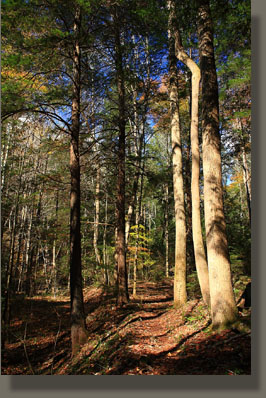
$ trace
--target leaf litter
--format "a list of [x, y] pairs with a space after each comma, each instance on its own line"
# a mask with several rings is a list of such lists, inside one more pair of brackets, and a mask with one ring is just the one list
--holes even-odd
[[[88, 343], [83, 347], [75, 358], [71, 358], [70, 326], [69, 321], [70, 312], [68, 299], [63, 296], [55, 298], [49, 297], [33, 297], [20, 302], [19, 306], [13, 305], [13, 315], [9, 335], [9, 341], [2, 353], [2, 374], [17, 375], [21, 374], [58, 375], [82, 374], [93, 375], [237, 375], [251, 374], [251, 339], [249, 325], [244, 333], [230, 329], [219, 332], [212, 331], [208, 310], [200, 298], [192, 298], [181, 308], [173, 307], [172, 283], [168, 281], [158, 283], [142, 282], [138, 284], [138, 296], [131, 299], [128, 305], [118, 309], [112, 289], [99, 288], [84, 288], [84, 296], [87, 328], [89, 333]], [[250, 310], [244, 314], [240, 314], [244, 322], [250, 325]]]

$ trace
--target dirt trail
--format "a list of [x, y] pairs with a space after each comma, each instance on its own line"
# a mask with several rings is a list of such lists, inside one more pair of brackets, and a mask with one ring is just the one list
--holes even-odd
[[[162, 375], [171, 374], [250, 374], [250, 333], [241, 334], [227, 329], [221, 333], [214, 333], [210, 330], [208, 311], [200, 299], [189, 300], [183, 309], [173, 309], [172, 285], [170, 282], [158, 283], [140, 283], [136, 299], [131, 296], [130, 304], [123, 308], [117, 308], [111, 293], [105, 292], [99, 288], [88, 288], [84, 290], [85, 308], [87, 316], [87, 326], [90, 338], [75, 360], [71, 361], [70, 352], [69, 303], [63, 296], [56, 299], [38, 297], [17, 302], [13, 312], [13, 318], [10, 334], [10, 341], [2, 355], [2, 374], [92, 374], [96, 375], [139, 374], [145, 375], [156, 374]], [[243, 316], [243, 321], [250, 322], [250, 313]]]

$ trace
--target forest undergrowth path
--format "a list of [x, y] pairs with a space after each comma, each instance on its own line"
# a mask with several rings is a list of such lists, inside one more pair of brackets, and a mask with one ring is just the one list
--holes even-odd
[[[130, 303], [121, 309], [117, 307], [112, 293], [100, 288], [84, 288], [85, 311], [87, 315], [86, 321], [89, 335], [88, 342], [75, 358], [71, 360], [71, 348], [69, 318], [69, 302], [67, 297], [36, 297], [18, 300], [13, 308], [13, 318], [9, 335], [9, 342], [2, 354], [2, 374], [66, 374], [115, 375], [201, 375], [208, 374], [227, 375], [250, 374], [250, 332], [249, 325], [244, 333], [229, 329], [218, 333], [211, 330], [208, 312], [200, 298], [193, 298], [182, 308], [173, 308], [172, 282], [167, 281], [157, 283], [147, 282], [138, 283], [137, 297], [131, 297]], [[242, 321], [250, 325], [250, 310], [242, 316]]]

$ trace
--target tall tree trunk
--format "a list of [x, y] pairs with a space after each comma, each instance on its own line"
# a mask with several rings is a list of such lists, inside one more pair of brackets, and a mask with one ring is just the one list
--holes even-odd
[[82, 281], [81, 248], [80, 215], [80, 167], [79, 144], [80, 120], [80, 106], [81, 84], [81, 59], [79, 39], [81, 23], [81, 11], [79, 6], [77, 6], [74, 23], [74, 32], [75, 38], [73, 60], [73, 88], [72, 111], [71, 141], [70, 144], [70, 167], [71, 179], [70, 202], [70, 284], [71, 306], [71, 331], [72, 355], [75, 355], [79, 349], [87, 340], [85, 324], [85, 318], [83, 298]]
[[100, 192], [100, 180], [101, 176], [100, 169], [99, 165], [97, 165], [96, 176], [95, 197], [95, 209], [94, 228], [93, 243], [96, 259], [97, 265], [100, 266], [101, 264], [101, 258], [98, 246], [99, 226], [100, 203], [100, 196], [99, 198]]
[[237, 121], [238, 127], [240, 131], [240, 143], [242, 159], [242, 163], [243, 177], [246, 194], [247, 203], [249, 218], [250, 227], [251, 225], [251, 179], [250, 172], [247, 161], [246, 150], [246, 142], [243, 125], [241, 121], [241, 119], [237, 118]]
[[10, 143], [12, 134], [10, 130], [11, 130], [9, 124], [7, 124], [7, 141], [6, 146], [5, 144], [3, 148], [2, 146], [1, 157], [1, 191], [3, 195], [5, 181], [6, 171], [6, 167], [9, 151]]
[[25, 255], [25, 262], [26, 274], [25, 291], [27, 296], [31, 296], [32, 292], [32, 268], [31, 257], [32, 259], [31, 253], [33, 249], [32, 240], [32, 234], [33, 214], [33, 209], [31, 209], [30, 212], [29, 216], [27, 234], [26, 238]]
[[[198, 111], [199, 91], [199, 87], [201, 76], [200, 69], [196, 63], [191, 59], [184, 50], [182, 45], [181, 36], [177, 26], [176, 22], [173, 22], [175, 29], [174, 38], [175, 36], [175, 49], [177, 58], [187, 66], [192, 73], [191, 82], [191, 124], [190, 126], [192, 161], [191, 190], [192, 200], [192, 229], [194, 250], [197, 273], [203, 299], [206, 304], [210, 306], [209, 276], [202, 234], [200, 208], [200, 191], [199, 187], [200, 169], [199, 135], [198, 134]], [[171, 1], [173, 9], [174, 11], [173, 1]]]
[[132, 216], [134, 211], [136, 200], [137, 192], [138, 188], [139, 176], [139, 170], [136, 170], [136, 173], [134, 174], [133, 181], [133, 185], [131, 193], [131, 198], [130, 202], [128, 206], [127, 217], [125, 227], [125, 240], [126, 246], [128, 245], [130, 228], [131, 228]]
[[209, 277], [208, 267], [203, 240], [201, 224], [200, 203], [200, 188], [199, 184], [200, 176], [200, 155], [199, 146], [198, 123], [198, 103], [199, 93], [200, 71], [196, 64], [195, 71], [192, 72], [192, 96], [191, 119], [191, 140], [192, 162], [191, 192], [192, 194], [192, 231], [194, 250], [197, 273], [203, 299], [206, 304], [210, 307], [210, 300]]
[[22, 265], [23, 261], [21, 261], [21, 255], [23, 238], [25, 226], [25, 224], [27, 216], [27, 210], [28, 206], [24, 206], [22, 209], [21, 214], [21, 220], [20, 229], [18, 235], [18, 247], [16, 263], [16, 275], [15, 279], [17, 282], [17, 287], [16, 292], [19, 292], [19, 289], [22, 271]]
[[192, 205], [191, 182], [191, 169], [190, 154], [191, 150], [190, 137], [188, 136], [184, 155], [185, 159], [184, 160], [184, 184], [185, 196], [186, 218], [186, 223], [187, 245], [187, 272], [189, 273], [193, 271], [195, 262], [193, 248], [192, 225]]
[[170, 96], [171, 118], [171, 130], [172, 152], [173, 174], [173, 182], [175, 209], [175, 226], [176, 230], [175, 237], [175, 264], [174, 287], [174, 302], [176, 306], [182, 305], [187, 301], [186, 284], [186, 226], [184, 202], [184, 191], [182, 169], [182, 160], [181, 137], [179, 114], [178, 95], [178, 81], [175, 51], [173, 18], [172, 10], [170, 7], [169, 17], [169, 47], [170, 77]]
[[[53, 242], [52, 261], [52, 272], [51, 277], [52, 289], [52, 293], [56, 298], [57, 288], [57, 277], [56, 258], [56, 232], [55, 230]], [[59, 196], [59, 192], [57, 189], [56, 193], [55, 202], [55, 223], [54, 228], [57, 228], [58, 214], [58, 208]]]
[[165, 185], [165, 274], [168, 279], [169, 276], [169, 190], [168, 181]]
[[[167, 180], [165, 186], [165, 274], [168, 279], [169, 276], [169, 184], [168, 177], [167, 175]], [[166, 143], [167, 161], [166, 159], [167, 165], [167, 171], [171, 170], [170, 169], [171, 159], [171, 155], [169, 145], [170, 143], [171, 145], [169, 132], [167, 132], [166, 135]], [[156, 204], [154, 208], [154, 214], [156, 219]]]
[[229, 255], [223, 204], [222, 174], [221, 163], [221, 149], [219, 127], [219, 116], [218, 87], [214, 55], [212, 22], [208, 0], [198, 0], [198, 31], [202, 85], [202, 116], [203, 138], [203, 161], [205, 222], [208, 258], [212, 322], [213, 328], [220, 329], [235, 322], [237, 318], [237, 309], [233, 293]]
[[[185, 151], [185, 165], [184, 169], [185, 175], [184, 174], [185, 180], [185, 196], [186, 200], [185, 201], [186, 211], [187, 245], [187, 273], [193, 272], [195, 263], [194, 249], [193, 245], [192, 226], [192, 204], [191, 181], [192, 175], [191, 166], [191, 162], [192, 158], [191, 153], [191, 136], [189, 131], [187, 138], [186, 146]], [[189, 114], [191, 117], [192, 99], [192, 75], [191, 71], [188, 72], [189, 86]], [[193, 50], [189, 49], [190, 58], [192, 58], [191, 54]], [[177, 58], [179, 56], [176, 54]], [[178, 31], [178, 25], [177, 28]]]
[[242, 144], [242, 162], [243, 176], [244, 184], [246, 192], [247, 203], [249, 218], [249, 222], [251, 226], [251, 179], [250, 172], [248, 166], [246, 153], [244, 144], [243, 146]]
[[19, 197], [19, 191], [17, 195], [17, 200], [14, 213], [12, 226], [11, 230], [11, 234], [10, 255], [7, 270], [6, 290], [5, 293], [5, 303], [2, 318], [4, 322], [4, 329], [2, 337], [2, 347], [4, 347], [7, 340], [8, 342], [9, 334], [9, 328], [11, 316], [11, 299], [13, 291], [12, 287], [13, 277], [13, 271], [15, 251], [15, 245], [17, 230], [17, 219], [18, 215]]
[[124, 76], [122, 56], [122, 50], [119, 25], [120, 25], [118, 10], [118, 6], [114, 6], [113, 16], [115, 40], [115, 57], [116, 77], [116, 81], [118, 93], [119, 120], [118, 122], [119, 134], [117, 167], [118, 171], [117, 182], [116, 220], [117, 231], [116, 246], [117, 276], [117, 304], [119, 305], [127, 304], [129, 300], [128, 287], [126, 261], [125, 228], [125, 128], [126, 124], [125, 103], [125, 97]]
[[23, 169], [25, 161], [26, 153], [24, 152], [20, 159], [19, 164], [19, 180], [17, 190], [16, 198], [14, 208], [13, 222], [11, 223], [12, 210], [9, 217], [10, 241], [10, 247], [9, 260], [7, 264], [6, 271], [6, 281], [5, 300], [2, 315], [2, 319], [4, 323], [5, 328], [3, 332], [1, 345], [3, 348], [7, 339], [8, 341], [8, 330], [10, 322], [11, 314], [11, 302], [13, 279], [13, 271], [15, 251], [15, 243], [17, 234], [17, 230], [19, 206], [20, 198], [22, 183]]
[[108, 214], [108, 202], [107, 195], [106, 193], [105, 206], [105, 221], [103, 237], [103, 258], [104, 270], [105, 284], [108, 285], [109, 285], [109, 281], [108, 264], [107, 242], [107, 232]]
[[128, 208], [126, 226], [125, 232], [126, 234], [126, 244], [128, 244], [129, 234], [130, 228], [131, 226], [132, 216], [135, 208], [137, 196], [137, 193], [139, 185], [140, 176], [142, 176], [143, 172], [141, 169], [142, 164], [143, 152], [143, 146], [145, 131], [143, 124], [142, 127], [142, 131], [140, 136], [139, 143], [138, 152], [134, 154], [137, 156], [136, 169], [133, 179], [133, 184], [131, 194], [131, 199]]
[[[143, 154], [143, 148], [145, 132], [145, 122], [147, 107], [150, 83], [148, 81], [148, 86], [145, 90], [144, 107], [144, 114], [143, 119], [141, 125], [142, 125], [140, 130], [140, 125], [137, 106], [137, 88], [135, 83], [131, 87], [133, 95], [133, 102], [134, 118], [132, 131], [133, 135], [133, 149], [134, 155], [136, 159], [135, 171], [133, 179], [132, 189], [129, 201], [125, 231], [126, 235], [126, 245], [128, 244], [129, 234], [132, 218], [136, 204], [137, 194], [139, 183], [139, 179], [141, 172], [141, 166]], [[137, 60], [140, 58], [136, 49], [134, 49], [134, 66], [136, 70]], [[135, 37], [133, 34], [132, 40], [135, 46], [136, 42]], [[147, 45], [146, 43], [145, 51], [148, 59], [148, 54]], [[149, 77], [149, 64], [147, 73]]]
[[[137, 293], [137, 271], [138, 257], [139, 239], [139, 207], [137, 203], [136, 216], [136, 228], [137, 226], [136, 234], [135, 249], [133, 267], [133, 297], [136, 297]], [[138, 199], [139, 201], [139, 198]]]

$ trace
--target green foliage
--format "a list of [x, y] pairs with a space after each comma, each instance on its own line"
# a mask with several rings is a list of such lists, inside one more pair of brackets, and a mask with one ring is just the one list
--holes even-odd
[[189, 297], [200, 297], [201, 295], [200, 288], [198, 280], [197, 272], [195, 271], [194, 271], [187, 276], [187, 292]]
[[230, 255], [232, 266], [232, 271], [238, 275], [245, 273], [250, 274], [251, 270], [251, 234], [246, 201], [243, 197], [244, 189], [243, 183], [241, 179], [228, 185], [226, 189], [225, 202], [226, 219], [227, 223], [227, 229], [229, 244]]

